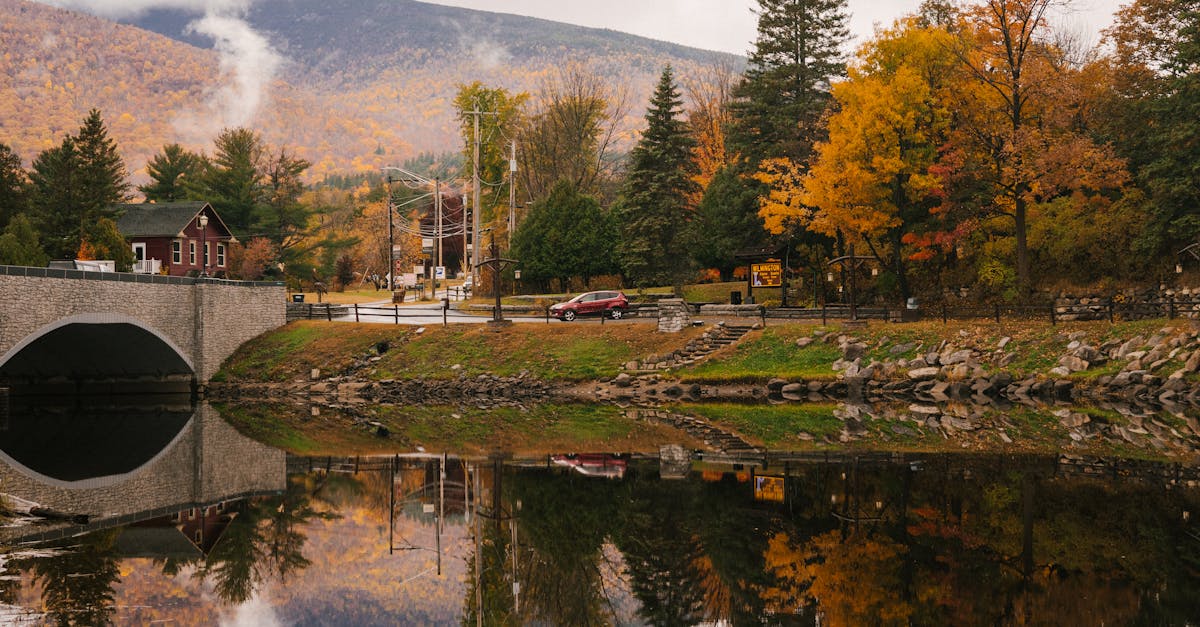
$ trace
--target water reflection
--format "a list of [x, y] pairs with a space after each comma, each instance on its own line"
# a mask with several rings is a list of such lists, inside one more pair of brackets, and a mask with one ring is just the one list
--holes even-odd
[[[87, 526], [53, 521], [6, 527], [0, 599], [12, 617], [68, 624], [243, 621], [253, 623], [373, 625], [414, 624], [781, 624], [1186, 624], [1200, 613], [1200, 533], [1193, 520], [1200, 503], [1197, 469], [1175, 465], [1065, 457], [834, 454], [701, 457], [605, 455], [550, 456], [533, 460], [469, 459], [432, 455], [355, 458], [289, 458], [238, 435], [203, 405], [162, 452], [114, 486], [89, 487], [36, 484], [19, 470], [3, 469], [3, 490], [30, 484], [41, 490], [13, 496], [92, 516]], [[160, 500], [148, 486], [165, 485]]]

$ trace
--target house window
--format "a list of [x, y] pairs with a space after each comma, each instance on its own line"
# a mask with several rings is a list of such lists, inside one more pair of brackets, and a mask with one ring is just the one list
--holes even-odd
[[182, 264], [182, 243], [179, 241], [173, 241], [171, 245], [172, 253], [172, 264]]
[[217, 267], [225, 267], [225, 254], [226, 252], [224, 244], [217, 244]]
[[210, 243], [206, 242], [204, 244], [204, 250], [203, 252], [204, 256], [203, 267], [208, 268], [211, 264], [210, 247]]
[[189, 265], [196, 266], [196, 242], [192, 241], [189, 244]]

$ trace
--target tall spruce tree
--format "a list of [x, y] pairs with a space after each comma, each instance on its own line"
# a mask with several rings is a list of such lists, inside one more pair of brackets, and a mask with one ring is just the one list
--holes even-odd
[[101, 218], [112, 218], [116, 205], [127, 198], [128, 186], [125, 168], [114, 141], [108, 136], [99, 111], [92, 109], [76, 136], [66, 136], [60, 146], [46, 150], [35, 159], [30, 177], [32, 185], [31, 210], [43, 235], [47, 252], [55, 258], [74, 258], [85, 234]]
[[127, 199], [130, 186], [127, 179], [127, 172], [114, 140], [109, 137], [99, 110], [92, 109], [80, 129], [75, 139], [79, 160], [79, 171], [78, 182], [87, 191], [84, 200], [84, 225], [80, 228], [89, 229], [101, 217], [112, 218], [115, 211], [115, 205]]
[[146, 164], [147, 173], [152, 181], [137, 188], [144, 195], [147, 201], [162, 202], [172, 202], [187, 199], [187, 190], [183, 183], [196, 176], [202, 161], [200, 157], [176, 143], [167, 145]]
[[694, 141], [685, 122], [679, 118], [682, 100], [673, 80], [672, 69], [667, 65], [662, 74], [646, 115], [647, 127], [630, 157], [630, 169], [618, 201], [617, 216], [621, 228], [620, 259], [627, 277], [639, 286], [671, 284], [679, 290], [689, 268], [685, 234], [692, 214], [686, 200], [697, 187], [693, 178], [696, 168], [692, 155]]
[[763, 159], [784, 158], [806, 165], [813, 154], [813, 146], [823, 135], [822, 122], [824, 113], [831, 99], [829, 86], [832, 80], [846, 73], [842, 48], [848, 37], [846, 0], [758, 0], [758, 36], [742, 80], [735, 89], [731, 112], [733, 119], [728, 139], [732, 151], [740, 155], [740, 161], [748, 172], [753, 172]]

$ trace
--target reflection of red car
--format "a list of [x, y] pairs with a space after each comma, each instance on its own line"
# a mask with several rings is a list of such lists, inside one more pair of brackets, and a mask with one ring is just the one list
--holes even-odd
[[551, 315], [568, 322], [574, 320], [577, 316], [597, 314], [606, 315], [614, 319], [622, 318], [628, 306], [628, 300], [622, 292], [616, 291], [595, 291], [581, 294], [566, 302], [553, 305], [550, 309]]
[[618, 456], [609, 454], [571, 454], [569, 455], [555, 455], [551, 457], [552, 461], [556, 465], [569, 467], [584, 475], [611, 478], [622, 478], [627, 465], [626, 460]]

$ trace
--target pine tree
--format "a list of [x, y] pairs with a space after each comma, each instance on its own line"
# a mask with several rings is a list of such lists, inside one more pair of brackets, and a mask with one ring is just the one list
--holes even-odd
[[187, 190], [182, 182], [193, 178], [197, 173], [202, 162], [199, 156], [185, 149], [178, 144], [164, 145], [161, 153], [155, 155], [147, 164], [146, 169], [152, 181], [137, 188], [144, 195], [147, 201], [164, 202], [172, 202], [187, 199]]
[[846, 0], [759, 0], [758, 37], [742, 81], [734, 90], [733, 120], [728, 140], [732, 150], [739, 154], [747, 171], [754, 171], [762, 160], [770, 158], [787, 158], [797, 163], [808, 164], [814, 145], [822, 137], [822, 118], [830, 100], [830, 82], [845, 73], [842, 46], [848, 37]]
[[31, 175], [31, 209], [45, 242], [46, 251], [55, 258], [74, 258], [84, 235], [101, 218], [112, 217], [116, 204], [125, 200], [128, 189], [124, 164], [117, 151], [115, 142], [108, 136], [99, 112], [92, 109], [77, 136], [66, 136], [61, 145], [44, 151], [35, 159]]
[[115, 142], [108, 135], [99, 111], [92, 108], [75, 138], [75, 142], [79, 160], [77, 182], [85, 191], [83, 198], [83, 214], [81, 218], [81, 231], [89, 228], [101, 217], [113, 217], [115, 205], [127, 199], [129, 188], [126, 169]]
[[617, 216], [621, 231], [620, 258], [627, 277], [640, 286], [669, 284], [680, 288], [689, 264], [685, 236], [691, 213], [686, 200], [697, 187], [692, 177], [697, 169], [691, 155], [694, 143], [685, 122], [678, 117], [683, 102], [673, 80], [672, 70], [668, 65], [663, 72], [646, 114], [647, 128], [630, 156], [630, 168], [618, 203]]
[[236, 235], [244, 235], [250, 232], [256, 209], [263, 197], [263, 185], [264, 177], [261, 166], [265, 151], [261, 138], [254, 131], [244, 128], [224, 129], [214, 141], [215, 155], [209, 160], [205, 160], [195, 184], [188, 184], [188, 196], [209, 202]]
[[83, 191], [77, 182], [79, 159], [74, 140], [68, 136], [63, 141], [61, 145], [45, 150], [34, 160], [30, 174], [31, 186], [31, 212], [36, 226], [42, 234], [45, 250], [53, 259], [73, 258], [80, 245], [80, 217], [83, 211]]
[[11, 219], [17, 215], [22, 214], [27, 210], [27, 175], [21, 165], [21, 158], [6, 145], [0, 142], [0, 229], [6, 227]]

